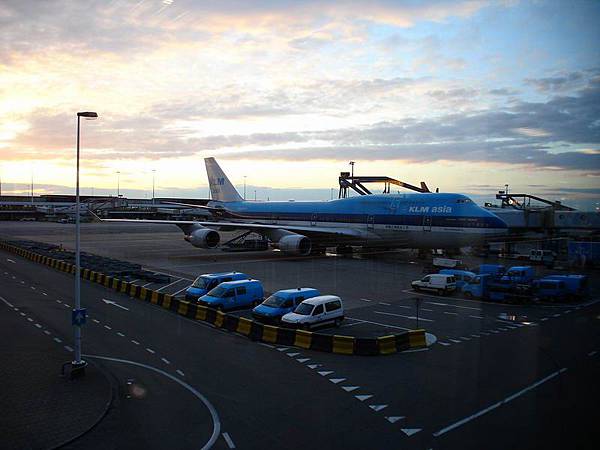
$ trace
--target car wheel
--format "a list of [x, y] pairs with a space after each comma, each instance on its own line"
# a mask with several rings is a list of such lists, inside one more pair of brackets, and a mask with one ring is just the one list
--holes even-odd
[[336, 318], [335, 321], [335, 327], [338, 327], [339, 328], [342, 322], [342, 319], [340, 318]]

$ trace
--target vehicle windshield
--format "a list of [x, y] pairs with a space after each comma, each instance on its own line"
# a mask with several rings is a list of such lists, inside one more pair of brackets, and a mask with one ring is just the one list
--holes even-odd
[[208, 295], [214, 297], [220, 298], [224, 296], [228, 289], [221, 286], [217, 286], [217, 287], [208, 292], [207, 296]]
[[266, 306], [277, 308], [282, 306], [286, 299], [287, 298], [280, 296], [272, 295], [266, 299], [262, 304]]
[[298, 314], [305, 315], [310, 315], [313, 309], [313, 305], [305, 303], [301, 303], [295, 310], [294, 312]]
[[192, 285], [192, 287], [204, 289], [206, 289], [209, 282], [209, 280], [200, 276], [199, 278], [198, 276]]

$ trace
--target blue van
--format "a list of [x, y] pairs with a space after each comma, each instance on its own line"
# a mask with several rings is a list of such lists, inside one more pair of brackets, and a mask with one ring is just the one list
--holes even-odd
[[478, 274], [489, 274], [495, 277], [504, 274], [504, 273], [506, 269], [504, 265], [496, 264], [483, 264], [479, 266], [478, 270]]
[[455, 279], [456, 287], [457, 289], [461, 289], [464, 285], [470, 282], [476, 275], [475, 273], [468, 271], [464, 270], [450, 269], [443, 269], [438, 272], [441, 274], [449, 275], [453, 275]]
[[296, 288], [277, 291], [269, 297], [262, 303], [252, 310], [252, 316], [257, 320], [266, 323], [278, 323], [283, 315], [293, 311], [303, 300], [315, 297], [320, 296], [320, 292], [316, 289], [312, 288]]
[[586, 275], [570, 274], [558, 274], [554, 275], [550, 275], [543, 278], [556, 280], [563, 281], [566, 289], [568, 293], [568, 298], [575, 300], [581, 299], [587, 297], [589, 294], [589, 289], [588, 278]]
[[222, 273], [204, 274], [197, 277], [191, 286], [186, 290], [185, 297], [185, 301], [196, 301], [200, 297], [204, 295], [213, 288], [217, 287], [220, 283], [224, 282], [248, 279], [252, 278], [243, 273], [237, 272], [224, 272]]
[[542, 278], [533, 282], [533, 288], [536, 298], [543, 301], [563, 301], [568, 298], [569, 292], [563, 280], [548, 278]]
[[533, 280], [535, 275], [535, 271], [533, 267], [529, 266], [513, 266], [508, 269], [505, 274], [501, 277], [501, 281], [505, 283], [520, 284], [529, 283]]
[[222, 310], [228, 310], [247, 307], [254, 306], [263, 301], [264, 295], [263, 287], [260, 281], [249, 279], [244, 280], [230, 281], [222, 283], [198, 299], [198, 304]]

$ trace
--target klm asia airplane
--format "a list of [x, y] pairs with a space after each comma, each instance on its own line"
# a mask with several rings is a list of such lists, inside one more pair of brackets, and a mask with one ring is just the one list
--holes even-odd
[[283, 252], [296, 255], [306, 255], [319, 248], [338, 246], [350, 246], [428, 249], [453, 249], [481, 244], [487, 239], [501, 236], [507, 232], [507, 226], [500, 218], [478, 206], [464, 195], [432, 193], [367, 195], [327, 201], [299, 202], [260, 202], [243, 200], [214, 158], [205, 158], [212, 199], [207, 206], [185, 205], [209, 210], [215, 220], [207, 221], [181, 221], [109, 219], [109, 222], [135, 222], [175, 224], [181, 228], [187, 241], [197, 248], [216, 248], [220, 241], [219, 231], [243, 230], [255, 232], [265, 237]]

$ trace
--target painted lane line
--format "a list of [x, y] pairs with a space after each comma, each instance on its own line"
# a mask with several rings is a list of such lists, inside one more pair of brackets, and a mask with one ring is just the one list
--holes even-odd
[[186, 286], [183, 288], [172, 294], [170, 294], [174, 297], [176, 296], [185, 290], [186, 290], [193, 285], [191, 284], [187, 286]]
[[443, 313], [448, 315], [452, 315], [457, 316], [458, 314], [459, 313], [444, 311]]
[[419, 308], [423, 311], [432, 312], [435, 310], [424, 308]]
[[44, 333], [47, 335], [51, 335], [51, 332], [47, 330], [44, 330]]
[[96, 319], [92, 319], [94, 323], [99, 324], [100, 322]]
[[467, 316], [470, 318], [479, 319], [484, 319], [484, 317], [482, 316], [472, 315]]
[[134, 365], [140, 367], [142, 367], [160, 374], [170, 379], [186, 389], [199, 399], [201, 400], [208, 409], [211, 415], [213, 423], [213, 432], [209, 440], [202, 446], [202, 450], [207, 450], [213, 447], [220, 434], [221, 426], [220, 419], [216, 410], [213, 405], [209, 402], [207, 398], [194, 388], [178, 378], [158, 368], [144, 364], [132, 361], [96, 355], [83, 355], [90, 358], [94, 358]]
[[125, 335], [123, 333], [119, 332], [116, 333], [116, 334], [121, 337], [125, 337]]
[[2, 297], [0, 295], [0, 298], [6, 305], [10, 307], [14, 307], [14, 305]]
[[63, 342], [62, 341], [60, 338], [56, 337], [54, 339], [55, 342], [59, 343]]
[[[6, 261], [12, 263], [12, 264], [16, 264], [17, 263], [13, 260], [8, 258], [6, 258]], [[5, 273], [6, 275], [6, 272]]]
[[433, 433], [433, 437], [438, 437], [471, 421], [509, 402], [534, 389], [544, 383], [554, 378], [567, 370], [567, 368], [563, 368], [555, 372], [519, 391], [514, 394], [479, 411], [444, 428], [438, 431]]
[[295, 360], [299, 362], [301, 363], [304, 363], [310, 360], [310, 358], [299, 358]]
[[405, 416], [388, 416], [384, 418], [389, 421], [389, 422], [393, 424], [396, 422], [405, 418]]
[[149, 282], [141, 286], [145, 288], [150, 285], [154, 283], [153, 282]]
[[401, 431], [403, 432], [409, 437], [421, 431], [423, 429], [417, 428], [402, 428]]
[[373, 301], [368, 299], [362, 298], [359, 299], [362, 301], [367, 302], [371, 302]]
[[178, 283], [184, 280], [181, 278], [177, 280], [160, 288], [156, 289], [156, 292], [159, 292], [173, 285]]
[[108, 330], [112, 330], [112, 328], [110, 326], [106, 325], [104, 325], [104, 329], [105, 328]]
[[29, 287], [33, 290], [35, 290], [37, 289], [33, 286]]
[[592, 351], [588, 353], [588, 356], [591, 357], [595, 355], [596, 353], [597, 355], [597, 351]]
[[179, 369], [176, 370], [176, 371], [181, 377], [185, 377], [185, 376], [184, 372]]
[[289, 350], [289, 348], [287, 347], [278, 347], [277, 350], [281, 352]]
[[491, 333], [497, 334], [501, 332], [498, 331], [493, 329], [489, 331], [493, 332]]
[[70, 305], [69, 305], [65, 303], [63, 303], [63, 307], [64, 306], [68, 308], [70, 308]]
[[373, 397], [373, 395], [355, 395], [354, 397], [360, 401], [362, 402]]
[[340, 382], [346, 381], [346, 378], [333, 378], [329, 379], [329, 381], [335, 384], [342, 383]]
[[318, 374], [322, 376], [326, 376], [331, 374], [335, 372], [332, 371], [319, 371]]
[[258, 343], [259, 345], [269, 348], [276, 348], [272, 345], [267, 343], [259, 342]]
[[[14, 307], [14, 311], [18, 312], [20, 309], [18, 307]], [[10, 304], [7, 303], [7, 305], [11, 306], [10, 305]]]
[[469, 341], [472, 339], [468, 337], [460, 337], [459, 339], [466, 340], [464, 341]]
[[441, 341], [438, 341], [439, 344], [445, 346], [450, 346], [451, 344]]
[[387, 306], [392, 306], [388, 303], [382, 302], [379, 302], [380, 305]]
[[300, 355], [300, 353], [299, 352], [296, 352], [292, 353], [286, 353], [286, 355], [290, 357], [294, 357]]
[[135, 340], [131, 340], [132, 343], [136, 345], [140, 345], [140, 343], [139, 342]]
[[146, 347], [146, 351], [147, 351], [152, 354], [155, 354], [156, 353], [153, 349], [147, 348]]
[[73, 348], [67, 345], [64, 346], [65, 350], [66, 350], [70, 352], [73, 352]]
[[567, 314], [572, 312], [572, 310], [567, 310], [563, 312], [563, 314]]
[[451, 306], [447, 304], [446, 303], [432, 302], [425, 302], [425, 303], [438, 306]]
[[[400, 317], [412, 320], [416, 320], [418, 318], [415, 316], [408, 316], [399, 314], [383, 312], [379, 311], [374, 311], [375, 314], [387, 315], [389, 316]], [[418, 319], [419, 321], [430, 322], [434, 322], [434, 320], [426, 318], [420, 317]]]
[[33, 322], [33, 319], [31, 318], [27, 318], [28, 321]]
[[[407, 309], [412, 310], [410, 309], [414, 309], [413, 308], [409, 306], [399, 305], [393, 305], [396, 307]], [[423, 308], [421, 308], [421, 310], [426, 310]], [[431, 311], [430, 309], [429, 311]]]
[[320, 366], [322, 365], [320, 364], [310, 364], [312, 365], [307, 365], [307, 367], [314, 370], [315, 369]]
[[163, 357], [161, 359], [165, 364], [169, 365], [171, 364], [169, 360]]
[[550, 318], [547, 317], [543, 317], [545, 318], [541, 318], [540, 321], [546, 321]]
[[370, 405], [368, 406], [376, 412], [378, 412], [384, 409], [389, 405], [386, 404], [380, 404], [376, 405]]
[[57, 303], [61, 304], [63, 302], [60, 300], [56, 300]]
[[489, 336], [490, 334], [486, 332], [481, 331], [480, 334], [485, 336]]
[[48, 294], [44, 292], [42, 292], [42, 295], [47, 296]]
[[35, 324], [36, 327], [41, 329], [42, 327], [43, 326], [38, 323]]
[[480, 335], [476, 334], [472, 334], [470, 335], [471, 337], [480, 338]]
[[227, 444], [230, 449], [232, 449], [236, 448], [234, 443], [233, 441], [227, 432], [223, 432], [222, 435]]
[[26, 316], [26, 314], [22, 312], [20, 312], [20, 315], [24, 317]]
[[462, 341], [454, 339], [449, 339], [451, 342], [456, 343], [461, 343]]
[[559, 313], [555, 314], [551, 317], [556, 317], [554, 318], [560, 317], [561, 314]]
[[360, 388], [360, 386], [341, 386], [341, 388], [347, 392], [351, 392], [356, 390]]
[[350, 317], [345, 317], [348, 319], [359, 321], [359, 322], [372, 324], [380, 326], [387, 328], [401, 329], [402, 330], [409, 331], [412, 329], [408, 328], [386, 324], [370, 321], [359, 319], [354, 318]]
[[364, 323], [362, 322], [353, 322], [355, 323], [344, 324], [346, 325], [341, 325], [340, 328], [350, 327], [358, 325], [362, 325]]

